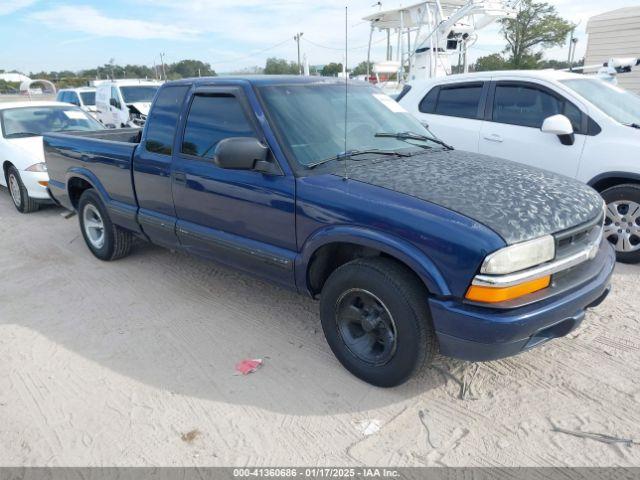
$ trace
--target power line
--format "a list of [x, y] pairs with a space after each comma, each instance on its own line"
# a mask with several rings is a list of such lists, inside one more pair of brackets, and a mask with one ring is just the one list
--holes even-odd
[[283, 41], [261, 50], [252, 53], [248, 55], [227, 60], [224, 60], [215, 62], [211, 62], [212, 65], [220, 64], [237, 62], [249, 58], [254, 57], [261, 54], [274, 49], [283, 45], [291, 41], [288, 37], [287, 39]]

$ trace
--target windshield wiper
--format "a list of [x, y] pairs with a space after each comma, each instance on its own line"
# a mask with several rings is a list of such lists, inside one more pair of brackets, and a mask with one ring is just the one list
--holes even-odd
[[407, 157], [411, 156], [410, 154], [402, 153], [403, 152], [385, 150], [377, 149], [363, 149], [361, 150], [352, 150], [345, 152], [340, 153], [336, 155], [311, 164], [305, 166], [310, 169], [312, 169], [318, 166], [326, 163], [331, 161], [342, 160], [348, 158], [352, 158], [356, 156], [374, 154], [386, 156]]
[[640, 129], [640, 124], [635, 123], [631, 123], [629, 124], [625, 124], [628, 126], [633, 128]]
[[[454, 148], [446, 143], [436, 138], [431, 137], [416, 133], [412, 132], [398, 132], [394, 133], [388, 132], [380, 132], [375, 134], [375, 137], [381, 138], [393, 138], [404, 141], [409, 140], [423, 141], [427, 141], [432, 142], [441, 146], [448, 150], [454, 150]], [[425, 146], [417, 145], [424, 148], [430, 148]]]

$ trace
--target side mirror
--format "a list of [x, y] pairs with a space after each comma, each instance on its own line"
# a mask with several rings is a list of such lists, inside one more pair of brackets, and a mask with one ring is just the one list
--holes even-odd
[[575, 139], [573, 127], [569, 119], [564, 115], [559, 114], [557, 115], [551, 116], [545, 119], [541, 128], [542, 132], [553, 134], [558, 136], [563, 145], [572, 145], [575, 143]]
[[267, 161], [269, 151], [268, 147], [262, 144], [257, 138], [249, 137], [232, 137], [221, 140], [217, 145], [214, 152], [214, 162], [220, 167], [225, 169], [244, 170], [256, 170], [265, 173], [271, 173], [273, 169], [271, 163]]

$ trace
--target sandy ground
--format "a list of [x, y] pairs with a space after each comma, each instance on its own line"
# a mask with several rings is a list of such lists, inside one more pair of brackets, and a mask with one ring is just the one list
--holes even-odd
[[[102, 263], [91, 257], [78, 231], [77, 218], [63, 219], [55, 207], [25, 217], [15, 211], [5, 189], [0, 196], [0, 466], [205, 465], [404, 465], [583, 466], [640, 465], [640, 444], [607, 443], [554, 431], [554, 427], [640, 441], [640, 266], [618, 265], [612, 296], [589, 315], [576, 333], [514, 358], [481, 365], [442, 359], [404, 386], [390, 390], [376, 389], [354, 378], [339, 365], [326, 345], [318, 321], [318, 303], [211, 263], [147, 245], [139, 245], [131, 256], [115, 263]], [[265, 359], [264, 368], [249, 376], [234, 376], [234, 363], [245, 357]]]

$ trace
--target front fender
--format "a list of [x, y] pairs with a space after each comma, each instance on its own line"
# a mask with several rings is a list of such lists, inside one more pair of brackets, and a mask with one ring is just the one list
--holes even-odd
[[447, 296], [451, 294], [449, 287], [441, 273], [430, 259], [420, 250], [408, 242], [383, 232], [366, 228], [349, 226], [329, 226], [316, 232], [306, 240], [295, 262], [296, 284], [299, 291], [311, 293], [308, 282], [308, 267], [314, 253], [322, 246], [333, 243], [350, 243], [376, 249], [404, 263], [416, 273], [424, 283], [431, 294], [442, 296]]

